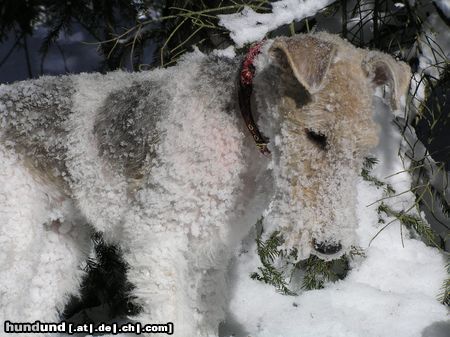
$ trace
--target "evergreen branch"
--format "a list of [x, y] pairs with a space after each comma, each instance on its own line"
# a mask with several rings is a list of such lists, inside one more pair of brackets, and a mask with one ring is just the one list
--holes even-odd
[[371, 157], [366, 157], [364, 161], [362, 170], [361, 171], [361, 175], [364, 180], [369, 182], [371, 183], [378, 188], [380, 187], [384, 188], [385, 191], [388, 196], [392, 196], [396, 193], [392, 186], [389, 184], [381, 181], [377, 178], [369, 174], [370, 172], [373, 168], [378, 162], [379, 161], [375, 158]]
[[307, 259], [299, 262], [299, 266], [305, 270], [305, 274], [303, 278], [302, 285], [302, 289], [307, 290], [320, 289], [324, 288], [325, 282], [334, 282], [344, 277], [335, 271], [339, 266], [346, 272], [348, 269], [348, 258], [344, 254], [339, 260], [325, 261], [314, 255], [312, 255]]
[[[439, 244], [436, 241], [436, 236], [434, 232], [429, 225], [423, 221], [420, 217], [414, 215], [408, 214], [404, 211], [396, 211], [386, 204], [381, 202], [377, 209], [378, 214], [384, 213], [386, 215], [395, 219], [388, 224], [388, 225], [397, 219], [401, 225], [413, 231], [428, 245], [432, 245], [439, 249], [441, 249]], [[382, 228], [384, 229], [387, 225]]]
[[288, 288], [287, 278], [284, 271], [276, 268], [273, 264], [276, 258], [284, 256], [283, 252], [279, 248], [283, 243], [284, 241], [279, 231], [274, 231], [266, 242], [261, 239], [261, 234], [256, 238], [257, 248], [257, 252], [260, 258], [262, 267], [258, 267], [259, 272], [255, 272], [250, 275], [251, 278], [274, 286], [276, 290], [285, 295], [297, 295], [293, 291]]
[[330, 261], [325, 261], [312, 254], [308, 259], [298, 261], [298, 252], [295, 248], [289, 251], [280, 249], [284, 242], [283, 236], [280, 231], [274, 231], [266, 241], [261, 239], [262, 232], [256, 239], [257, 247], [257, 252], [261, 260], [262, 267], [258, 267], [258, 271], [251, 274], [251, 278], [274, 286], [277, 291], [285, 295], [295, 295], [297, 294], [288, 287], [294, 271], [299, 271], [304, 274], [301, 289], [305, 290], [320, 289], [324, 287], [326, 282], [333, 282], [342, 279], [346, 276], [349, 269], [349, 259], [353, 259], [356, 256], [364, 256], [364, 252], [359, 248], [353, 246], [347, 254], [338, 259]]

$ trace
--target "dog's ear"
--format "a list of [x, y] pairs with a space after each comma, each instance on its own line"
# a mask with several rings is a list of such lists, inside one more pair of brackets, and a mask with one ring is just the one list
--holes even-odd
[[389, 86], [390, 90], [390, 101], [392, 109], [399, 109], [401, 102], [401, 97], [407, 93], [411, 76], [411, 71], [409, 66], [405, 62], [397, 61], [391, 56], [377, 51], [369, 51], [365, 57], [362, 66], [367, 75], [371, 80], [375, 87], [385, 85]]
[[269, 53], [274, 61], [280, 66], [286, 70], [290, 69], [297, 80], [311, 95], [319, 90], [324, 80], [332, 60], [336, 52], [336, 49], [333, 43], [321, 40], [313, 36], [307, 35], [303, 35], [291, 38], [280, 37], [275, 40], [269, 50]]

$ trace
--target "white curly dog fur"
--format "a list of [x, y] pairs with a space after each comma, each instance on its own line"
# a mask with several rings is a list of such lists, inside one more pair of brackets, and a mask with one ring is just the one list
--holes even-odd
[[227, 302], [226, 270], [231, 253], [263, 214], [265, 228], [282, 230], [288, 246], [298, 248], [300, 258], [314, 254], [327, 259], [342, 255], [354, 243], [355, 215], [355, 185], [363, 157], [377, 142], [377, 128], [372, 119], [372, 98], [375, 87], [385, 85], [393, 107], [397, 107], [407, 89], [410, 72], [405, 64], [379, 52], [362, 50], [335, 36], [321, 33], [267, 41], [255, 62], [254, 97], [254, 116], [260, 129], [269, 139], [270, 157], [260, 154], [245, 126], [237, 105], [236, 85], [241, 59], [231, 59], [194, 52], [188, 55], [174, 67], [139, 73], [120, 72], [49, 77], [0, 86], [0, 319], [14, 322], [57, 321], [71, 294], [76, 294], [83, 276], [80, 266], [89, 254], [91, 229], [102, 232], [107, 241], [120, 244], [129, 267], [127, 277], [136, 287], [134, 294], [143, 309], [137, 320], [143, 323], [174, 323], [176, 337], [218, 336], [218, 325], [223, 320]]

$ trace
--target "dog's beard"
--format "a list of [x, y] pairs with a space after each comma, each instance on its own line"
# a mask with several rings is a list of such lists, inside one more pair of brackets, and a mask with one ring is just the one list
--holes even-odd
[[356, 241], [356, 226], [357, 222], [355, 210], [356, 200], [356, 186], [358, 179], [358, 167], [351, 166], [356, 162], [352, 150], [341, 153], [339, 158], [330, 166], [327, 157], [318, 154], [320, 150], [311, 148], [305, 139], [301, 139], [298, 135], [283, 129], [276, 142], [277, 150], [273, 159], [273, 170], [275, 185], [275, 192], [270, 207], [266, 213], [263, 223], [263, 229], [268, 236], [277, 231], [282, 235], [284, 242], [282, 248], [288, 252], [296, 249], [299, 259], [307, 259], [311, 253], [317, 254], [314, 249], [314, 242], [325, 242], [339, 244], [343, 249], [337, 254], [323, 257], [327, 259], [337, 258], [349, 250]]

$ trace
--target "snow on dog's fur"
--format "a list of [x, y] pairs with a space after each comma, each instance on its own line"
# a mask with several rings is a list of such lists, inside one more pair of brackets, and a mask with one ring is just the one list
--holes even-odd
[[281, 230], [289, 247], [298, 248], [300, 258], [314, 254], [329, 259], [344, 254], [355, 241], [355, 183], [365, 154], [377, 141], [377, 128], [372, 119], [372, 97], [375, 86], [387, 85], [393, 108], [397, 108], [407, 88], [410, 73], [407, 66], [382, 53], [358, 49], [337, 37], [322, 33], [269, 40], [255, 62], [254, 111], [259, 129], [270, 138], [271, 157], [261, 156], [245, 126], [237, 105], [236, 84], [241, 60], [207, 56], [197, 51], [188, 55], [175, 67], [139, 73], [86, 74], [58, 77], [47, 77], [0, 87], [1, 146], [0, 189], [0, 319], [13, 321], [56, 320], [70, 294], [76, 293], [82, 276], [78, 267], [89, 250], [89, 224], [111, 241], [120, 244], [129, 265], [128, 278], [136, 286], [135, 294], [143, 310], [138, 320], [144, 323], [175, 322], [175, 336], [215, 336], [226, 305], [226, 272], [230, 253], [265, 211], [264, 227]]

